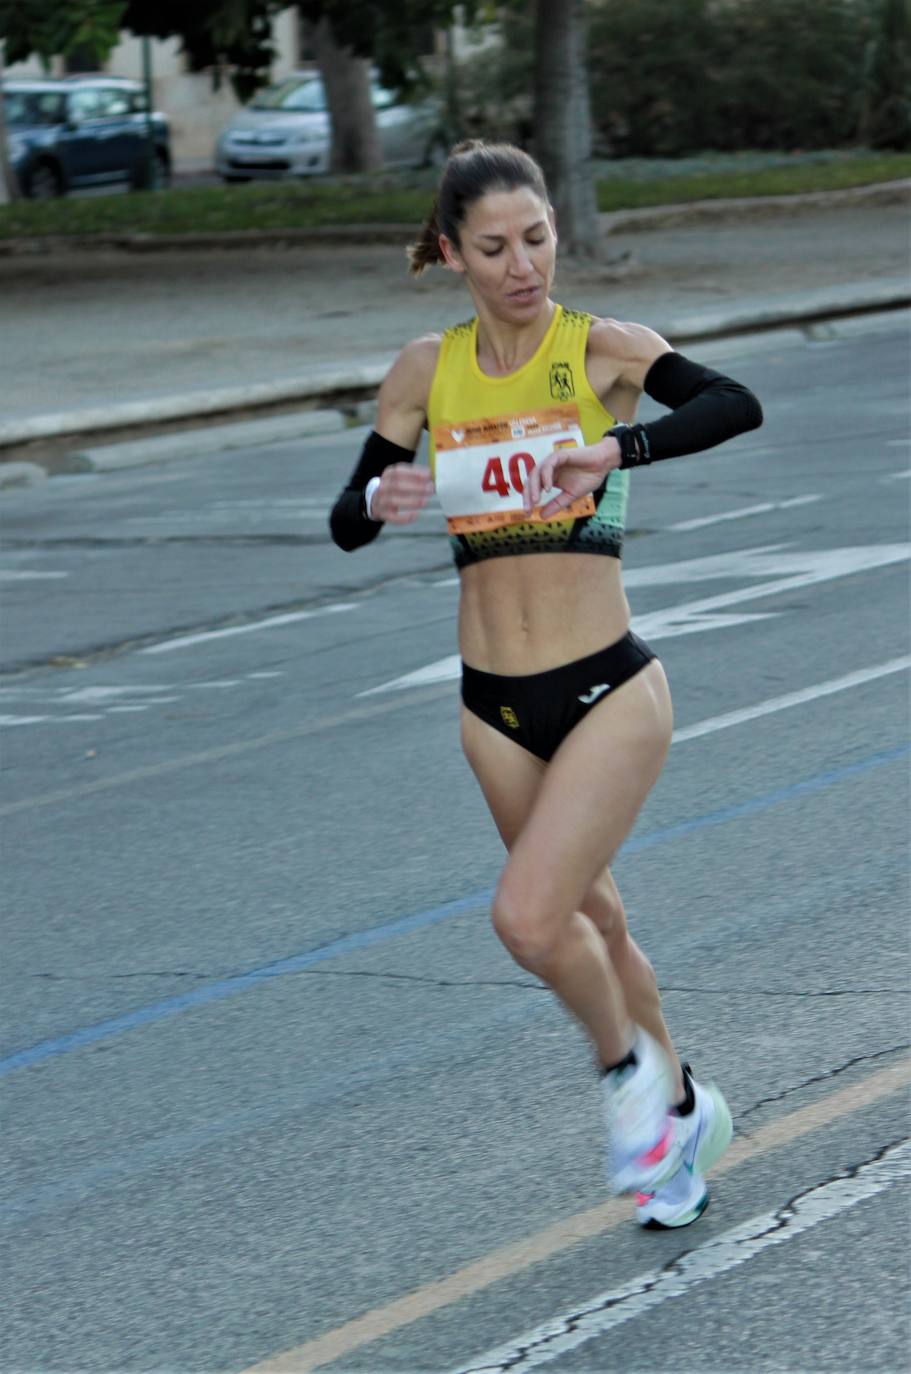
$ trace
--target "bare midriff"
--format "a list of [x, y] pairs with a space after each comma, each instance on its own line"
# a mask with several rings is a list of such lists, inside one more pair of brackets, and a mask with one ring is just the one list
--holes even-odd
[[482, 671], [512, 676], [541, 672], [591, 654], [621, 639], [629, 627], [630, 611], [623, 587], [620, 559], [600, 555], [572, 553], [550, 553], [534, 555], [497, 557], [462, 569], [459, 617], [459, 643], [463, 661]]

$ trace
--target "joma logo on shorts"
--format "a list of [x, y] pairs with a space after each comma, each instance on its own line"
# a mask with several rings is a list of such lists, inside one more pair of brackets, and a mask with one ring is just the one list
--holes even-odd
[[513, 708], [506, 706], [500, 706], [500, 712], [501, 718], [506, 725], [513, 729], [520, 729], [520, 724], [518, 718]]

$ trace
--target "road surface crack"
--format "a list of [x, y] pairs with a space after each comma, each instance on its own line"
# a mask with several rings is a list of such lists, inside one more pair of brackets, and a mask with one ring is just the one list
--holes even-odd
[[782, 1100], [813, 1085], [828, 1082], [855, 1066], [872, 1062], [885, 1057], [891, 1056], [910, 1047], [906, 1041], [897, 1045], [871, 1054], [857, 1056], [825, 1072], [802, 1081], [778, 1093], [764, 1098], [739, 1112], [737, 1117], [738, 1133], [748, 1137], [749, 1133], [743, 1130], [741, 1124], [743, 1120], [764, 1107]]
[[860, 988], [850, 988], [815, 991], [804, 989], [722, 988], [709, 988], [662, 984], [658, 987], [662, 995], [673, 992], [732, 997], [750, 996], [765, 997], [820, 998], [865, 995], [909, 995], [911, 989], [902, 987]]

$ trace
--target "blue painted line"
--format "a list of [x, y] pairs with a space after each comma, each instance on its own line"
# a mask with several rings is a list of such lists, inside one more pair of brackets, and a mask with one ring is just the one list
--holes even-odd
[[113, 1036], [248, 990], [267, 980], [299, 972], [330, 959], [363, 950], [383, 941], [433, 925], [489, 902], [494, 894], [491, 889], [361, 932], [346, 936], [319, 947], [244, 973], [230, 976], [188, 993], [168, 998], [125, 1014], [38, 1044], [0, 1059], [0, 1076], [16, 1070], [97, 1042]]
[[[482, 1024], [462, 1018], [429, 1041], [409, 1041], [348, 1071], [336, 1069], [318, 1075], [292, 1093], [280, 1095], [202, 1125], [170, 1131], [148, 1140], [129, 1140], [129, 1123], [124, 1123], [125, 1148], [115, 1154], [85, 1166], [51, 1182], [33, 1184], [0, 1201], [0, 1222], [8, 1225], [30, 1221], [64, 1207], [78, 1205], [102, 1191], [115, 1187], [174, 1160], [253, 1132], [261, 1135], [283, 1124], [292, 1133], [300, 1133], [305, 1112], [343, 1101], [351, 1092], [384, 1092], [392, 1079], [400, 1082], [404, 1075], [422, 1075], [435, 1068], [446, 1072], [455, 1061], [462, 1067], [483, 1051], [491, 1035], [511, 1034], [549, 1015], [557, 1027], [564, 1024], [563, 1014], [555, 1000], [545, 995], [523, 993], [520, 1004], [484, 1010]], [[502, 1000], [502, 990], [497, 989], [497, 999]]]
[[[251, 989], [271, 979], [299, 972], [327, 961], [439, 923], [450, 918], [490, 904], [494, 889], [486, 889], [466, 897], [360, 932], [242, 974], [230, 976], [189, 992], [42, 1042], [0, 1059], [0, 1077], [83, 1047]], [[665, 827], [627, 842], [623, 854], [633, 854], [689, 834], [763, 811], [783, 802], [811, 794], [846, 779], [897, 761], [911, 753], [911, 745], [906, 744], [759, 796], [748, 801]]]

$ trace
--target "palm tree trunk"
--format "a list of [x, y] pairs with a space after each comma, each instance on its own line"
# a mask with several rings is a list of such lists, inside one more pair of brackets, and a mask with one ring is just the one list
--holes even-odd
[[554, 206], [562, 254], [577, 258], [595, 259], [601, 255], [602, 248], [591, 158], [592, 141], [584, 0], [536, 0], [535, 21], [534, 109], [534, 150], [547, 179]]
[[376, 171], [382, 164], [382, 156], [370, 92], [369, 61], [355, 56], [350, 49], [341, 47], [335, 39], [327, 19], [323, 19], [311, 28], [313, 44], [326, 92], [332, 128], [331, 171], [342, 173]]
[[0, 205], [20, 197], [20, 189], [9, 159], [4, 100], [4, 42], [0, 38]]

